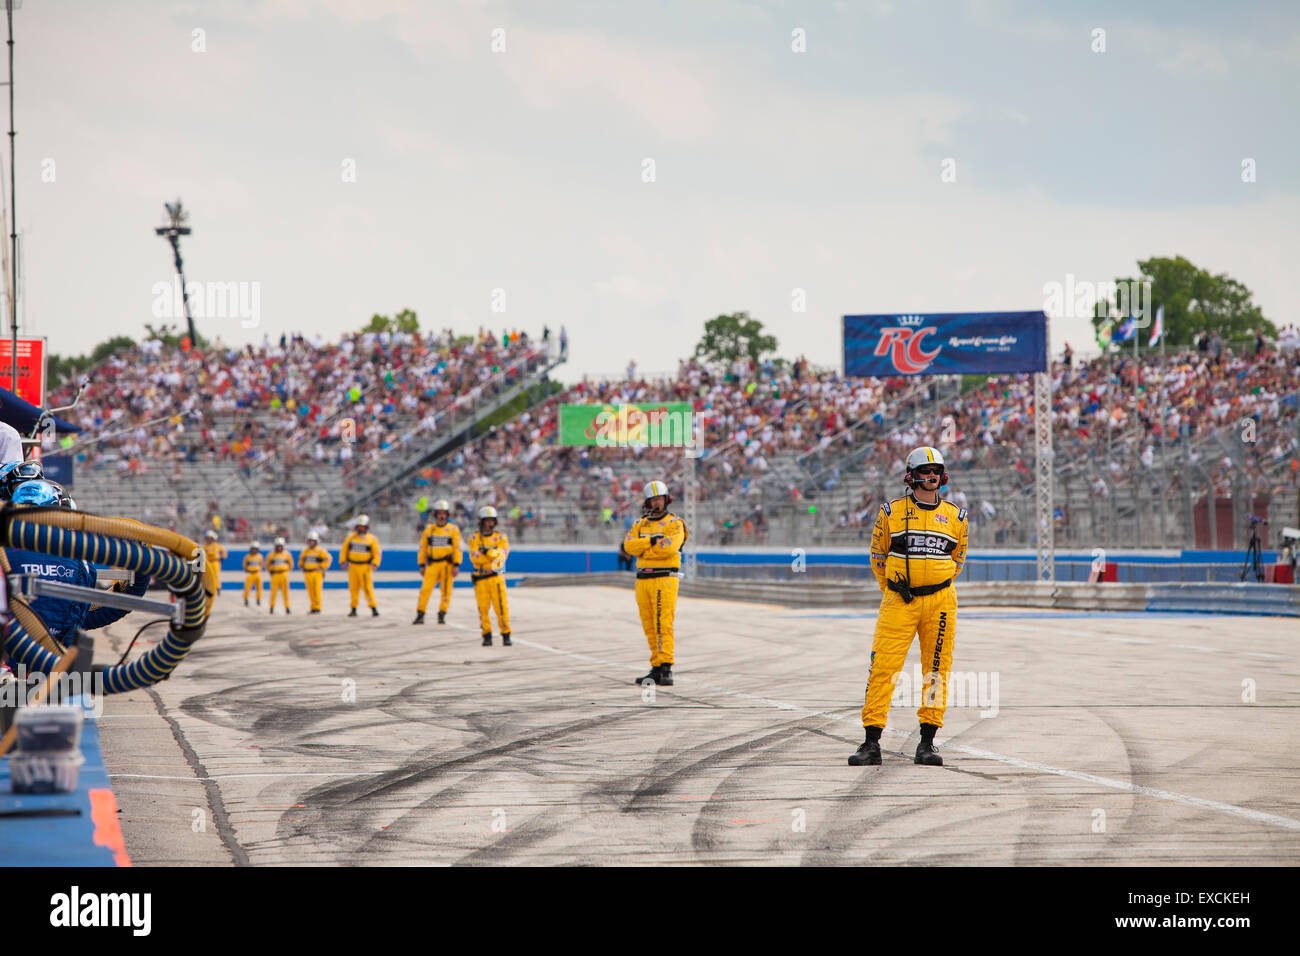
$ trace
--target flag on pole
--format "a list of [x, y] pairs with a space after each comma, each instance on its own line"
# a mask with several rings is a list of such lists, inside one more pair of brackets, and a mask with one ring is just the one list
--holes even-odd
[[1112, 335], [1113, 323], [1110, 318], [1106, 318], [1097, 329], [1097, 342], [1100, 349], [1104, 352], [1112, 341]]
[[1153, 347], [1160, 341], [1163, 330], [1163, 304], [1157, 308], [1148, 345]]
[[1120, 343], [1127, 342], [1136, 335], [1136, 320], [1134, 316], [1130, 315], [1114, 330], [1112, 340], [1116, 343]]

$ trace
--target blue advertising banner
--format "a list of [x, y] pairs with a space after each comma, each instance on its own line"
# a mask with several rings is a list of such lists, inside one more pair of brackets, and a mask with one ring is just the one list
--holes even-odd
[[74, 459], [72, 455], [66, 454], [49, 454], [42, 457], [42, 468], [45, 476], [68, 488], [75, 488], [74, 473]]
[[847, 315], [843, 317], [844, 374], [849, 377], [1034, 372], [1047, 371], [1047, 318], [1043, 311], [921, 314]]

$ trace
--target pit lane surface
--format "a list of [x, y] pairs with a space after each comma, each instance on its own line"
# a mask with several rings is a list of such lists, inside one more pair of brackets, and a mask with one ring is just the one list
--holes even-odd
[[[945, 768], [915, 767], [915, 689], [892, 708], [883, 767], [849, 768], [845, 760], [861, 740], [860, 709], [875, 612], [815, 611], [683, 598], [678, 605], [677, 685], [647, 694], [631, 682], [646, 671], [647, 652], [630, 590], [589, 587], [510, 589], [515, 646], [482, 648], [470, 591], [455, 591], [448, 625], [412, 626], [415, 592], [380, 591], [381, 618], [347, 618], [345, 592], [325, 591], [325, 614], [307, 617], [299, 591], [291, 617], [244, 607], [237, 591], [222, 594], [205, 635], [172, 678], [150, 691], [109, 698], [100, 732], [129, 851], [136, 865], [693, 864], [1294, 864], [1300, 857], [1300, 669], [1294, 620], [1146, 614], [1114, 615], [975, 608], [960, 611], [953, 671], [965, 684], [938, 737]], [[99, 660], [115, 660], [139, 623], [132, 615], [99, 641]], [[903, 672], [911, 681], [921, 666], [915, 644]]]

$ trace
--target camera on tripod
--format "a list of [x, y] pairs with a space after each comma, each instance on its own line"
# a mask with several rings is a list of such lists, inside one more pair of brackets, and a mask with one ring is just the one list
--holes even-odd
[[1246, 525], [1250, 532], [1250, 536], [1246, 556], [1241, 569], [1239, 580], [1244, 582], [1248, 576], [1253, 577], [1257, 583], [1262, 583], [1265, 579], [1265, 574], [1263, 569], [1261, 544], [1256, 526], [1265, 523], [1263, 519], [1253, 514], [1246, 514]]

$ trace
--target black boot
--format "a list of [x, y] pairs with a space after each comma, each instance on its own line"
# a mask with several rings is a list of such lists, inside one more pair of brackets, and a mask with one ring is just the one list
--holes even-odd
[[371, 609], [372, 613], [372, 617], [378, 617], [379, 613], [377, 607], [372, 607]]
[[492, 632], [485, 632], [482, 636], [482, 646], [492, 646]]
[[511, 634], [508, 632], [502, 632], [502, 642], [503, 646], [512, 646]]
[[921, 740], [916, 750], [914, 763], [919, 765], [942, 766], [943, 760], [939, 753], [934, 749], [933, 740], [938, 729], [936, 725], [920, 723]]
[[350, 617], [357, 617], [357, 610], [354, 606], [350, 611], [348, 615]]
[[291, 612], [289, 608], [287, 607], [286, 606], [285, 611], [286, 615], [290, 614]]
[[638, 679], [634, 683], [637, 685], [641, 685], [648, 681], [658, 685], [661, 671], [660, 666], [652, 666], [648, 674]]
[[882, 759], [879, 741], [882, 731], [880, 727], [869, 726], [865, 728], [865, 740], [855, 753], [848, 758], [848, 764], [852, 766], [874, 766], [881, 765]]
[[446, 612], [439, 610], [437, 616], [437, 624], [445, 624]]
[[414, 625], [419, 625], [425, 623], [425, 612], [421, 611], [417, 611], [415, 618], [412, 623]]
[[665, 663], [660, 665], [659, 670], [659, 678], [657, 683], [662, 686], [673, 686], [674, 682], [672, 672], [672, 663]]

